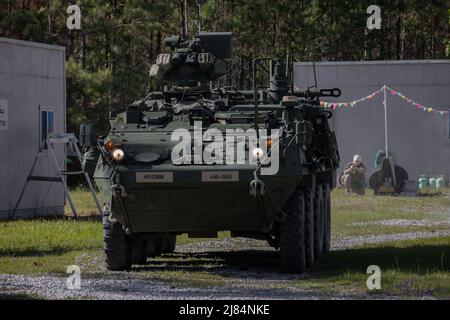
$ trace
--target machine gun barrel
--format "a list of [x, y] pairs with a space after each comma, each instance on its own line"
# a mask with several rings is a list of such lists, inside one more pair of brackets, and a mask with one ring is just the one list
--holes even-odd
[[[310, 97], [310, 98], [323, 97], [339, 97], [341, 94], [341, 90], [338, 88], [334, 88], [332, 89], [310, 90], [295, 90], [294, 93], [295, 96], [303, 98]], [[236, 93], [238, 93], [248, 99], [254, 99], [254, 92], [251, 90], [237, 90]]]
[[341, 95], [341, 90], [338, 88], [334, 88], [330, 89], [310, 90], [296, 90], [294, 91], [294, 95], [298, 97], [306, 98], [310, 97], [310, 98], [331, 97], [340, 97]]

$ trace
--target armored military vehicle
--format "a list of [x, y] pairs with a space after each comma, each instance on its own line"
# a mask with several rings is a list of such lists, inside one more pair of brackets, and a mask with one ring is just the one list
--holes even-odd
[[[264, 240], [280, 252], [280, 267], [289, 272], [300, 273], [312, 266], [322, 253], [330, 250], [330, 190], [334, 187], [339, 158], [337, 142], [328, 122], [333, 112], [320, 107], [320, 96], [340, 96], [339, 89], [294, 90], [292, 58], [282, 59], [256, 58], [253, 63], [253, 89], [241, 91], [231, 87], [214, 88], [211, 83], [227, 73], [227, 61], [232, 55], [231, 33], [200, 32], [192, 41], [178, 35], [165, 39], [165, 43], [170, 49], [170, 53], [159, 54], [149, 73], [164, 86], [162, 90], [150, 92], [145, 98], [132, 104], [122, 111], [109, 113], [110, 131], [96, 143], [101, 152], [93, 176], [105, 200], [103, 216], [104, 241], [107, 269], [112, 270], [129, 270], [133, 264], [143, 264], [150, 257], [173, 252], [176, 246], [176, 236], [185, 233], [190, 237], [217, 237], [218, 231], [230, 231], [231, 237], [245, 237]], [[264, 70], [264, 64], [270, 79], [268, 87], [257, 85], [257, 70]]]

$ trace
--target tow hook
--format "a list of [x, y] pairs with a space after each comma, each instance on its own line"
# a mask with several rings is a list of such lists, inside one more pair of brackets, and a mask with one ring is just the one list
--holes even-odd
[[265, 186], [264, 182], [256, 177], [255, 179], [250, 182], [249, 188], [249, 192], [252, 196], [256, 197], [265, 195]]
[[115, 185], [111, 186], [112, 193], [115, 198], [119, 197], [124, 198], [128, 197], [127, 196], [127, 193], [124, 186], [119, 184], [113, 184]]
[[130, 225], [126, 214], [125, 205], [123, 199], [127, 197], [127, 193], [124, 186], [119, 184], [114, 184], [111, 188], [112, 194], [114, 198], [117, 198], [120, 204], [122, 210], [124, 222], [123, 224], [123, 228], [125, 232], [127, 235], [131, 235], [131, 230], [128, 226]]

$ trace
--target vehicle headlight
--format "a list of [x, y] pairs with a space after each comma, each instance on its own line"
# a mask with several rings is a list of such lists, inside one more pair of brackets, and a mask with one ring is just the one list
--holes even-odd
[[259, 159], [260, 161], [264, 155], [264, 151], [260, 148], [254, 148], [252, 152], [253, 156], [255, 159]]
[[111, 154], [111, 158], [115, 161], [119, 162], [123, 160], [125, 155], [123, 150], [119, 148], [115, 148], [112, 152]]

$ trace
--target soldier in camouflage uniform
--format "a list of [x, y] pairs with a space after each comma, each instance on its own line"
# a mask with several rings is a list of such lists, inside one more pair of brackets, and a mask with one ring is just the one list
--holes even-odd
[[362, 162], [362, 159], [360, 155], [355, 155], [352, 162], [348, 163], [345, 168], [344, 173], [342, 177], [342, 183], [346, 188], [349, 193], [353, 192], [360, 195], [365, 195], [365, 166]]

